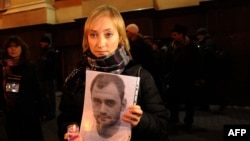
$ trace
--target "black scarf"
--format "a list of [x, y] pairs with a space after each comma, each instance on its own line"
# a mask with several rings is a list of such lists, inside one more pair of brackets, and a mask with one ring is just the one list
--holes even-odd
[[89, 51], [87, 51], [87, 60], [89, 65], [89, 69], [97, 71], [109, 72], [119, 74], [123, 71], [125, 67], [128, 63], [130, 59], [129, 56], [124, 47], [119, 46], [112, 54], [105, 56], [100, 57], [96, 57]]

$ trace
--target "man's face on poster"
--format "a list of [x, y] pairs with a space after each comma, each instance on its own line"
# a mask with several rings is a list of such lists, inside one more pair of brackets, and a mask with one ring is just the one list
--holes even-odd
[[114, 82], [109, 83], [109, 84], [102, 88], [98, 88], [96, 85], [93, 87], [92, 94], [92, 104], [93, 108], [94, 116], [99, 127], [104, 128], [112, 126], [116, 124], [120, 119], [121, 110], [122, 111], [123, 111], [126, 105], [126, 101], [125, 99], [121, 100], [120, 94], [116, 85]]

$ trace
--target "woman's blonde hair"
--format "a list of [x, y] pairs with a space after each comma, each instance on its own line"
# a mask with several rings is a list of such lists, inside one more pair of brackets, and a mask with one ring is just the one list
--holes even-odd
[[83, 48], [83, 52], [85, 52], [87, 51], [89, 47], [88, 40], [88, 34], [90, 30], [91, 26], [91, 24], [97, 20], [98, 19], [102, 17], [107, 16], [111, 19], [118, 32], [120, 38], [120, 42], [119, 45], [125, 47], [128, 53], [130, 48], [129, 44], [128, 39], [126, 34], [125, 25], [124, 21], [119, 11], [114, 7], [107, 5], [101, 5], [93, 11], [92, 12], [88, 17], [85, 23], [84, 29], [83, 42], [82, 44]]

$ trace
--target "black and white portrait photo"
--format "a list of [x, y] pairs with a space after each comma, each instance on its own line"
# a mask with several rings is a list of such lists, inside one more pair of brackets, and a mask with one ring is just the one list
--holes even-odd
[[81, 126], [80, 130], [81, 134], [85, 141], [126, 141], [130, 139], [131, 133], [131, 129], [130, 124], [126, 123], [121, 120], [122, 115], [126, 110], [128, 105], [132, 105], [136, 100], [137, 90], [139, 79], [138, 77], [129, 76], [114, 74], [86, 70], [86, 82], [85, 93], [84, 110], [82, 118]]

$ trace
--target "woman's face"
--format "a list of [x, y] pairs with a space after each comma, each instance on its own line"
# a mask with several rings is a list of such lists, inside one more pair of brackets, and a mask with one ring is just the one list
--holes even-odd
[[20, 45], [16, 45], [16, 43], [11, 43], [9, 47], [8, 46], [7, 51], [10, 57], [17, 59], [19, 59], [21, 55], [22, 50]]
[[88, 36], [88, 40], [89, 46], [91, 53], [97, 57], [105, 56], [110, 54], [114, 52], [117, 49], [119, 42], [120, 41], [118, 32], [116, 28], [111, 20], [108, 16], [104, 16], [106, 17], [102, 17], [96, 20], [92, 23], [91, 24], [91, 28], [87, 36]]

